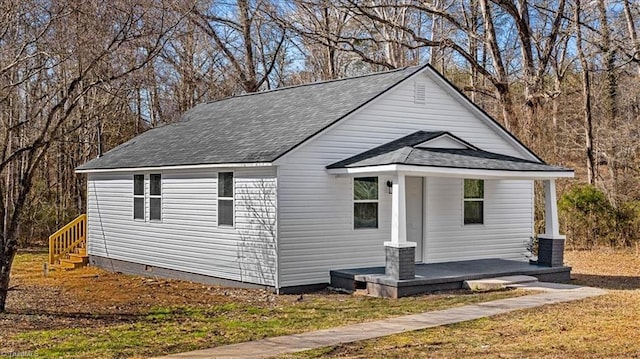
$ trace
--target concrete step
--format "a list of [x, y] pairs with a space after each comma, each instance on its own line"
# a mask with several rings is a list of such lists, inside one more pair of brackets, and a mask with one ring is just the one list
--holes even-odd
[[469, 289], [476, 291], [480, 291], [497, 290], [506, 288], [509, 286], [526, 283], [533, 283], [538, 281], [536, 277], [521, 275], [515, 276], [508, 276], [464, 281], [463, 286], [464, 288]]

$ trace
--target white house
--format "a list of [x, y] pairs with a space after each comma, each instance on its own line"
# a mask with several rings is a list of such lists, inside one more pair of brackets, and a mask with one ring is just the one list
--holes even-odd
[[76, 169], [88, 175], [88, 249], [90, 263], [117, 271], [183, 278], [229, 285], [270, 287], [280, 292], [292, 292], [328, 284], [333, 269], [385, 266], [387, 276], [401, 281], [414, 278], [414, 263], [434, 263], [495, 258], [527, 262], [525, 246], [533, 234], [533, 180], [543, 180], [545, 188], [546, 233], [540, 235], [539, 265], [561, 267], [564, 238], [558, 231], [554, 178], [574, 176], [572, 170], [547, 164], [457, 90], [429, 65], [238, 96], [199, 105], [185, 113], [181, 121], [148, 131]]

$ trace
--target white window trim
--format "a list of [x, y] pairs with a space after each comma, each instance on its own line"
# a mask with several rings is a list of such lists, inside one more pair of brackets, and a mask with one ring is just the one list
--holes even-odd
[[[464, 178], [462, 181], [462, 205], [461, 222], [463, 227], [470, 226], [484, 226], [486, 221], [485, 222], [486, 216], [485, 210], [486, 208], [485, 204], [486, 194], [485, 192], [486, 188], [486, 180], [482, 179], [472, 178]], [[482, 223], [465, 223], [465, 215], [464, 206], [465, 202], [483, 202]], [[482, 180], [483, 186], [483, 198], [465, 198], [464, 189], [464, 184], [465, 180]]]
[[[360, 177], [353, 177], [351, 183], [351, 197], [352, 201], [351, 208], [352, 230], [356, 231], [377, 230], [380, 228], [380, 182], [381, 184], [380, 176], [362, 176]], [[377, 203], [376, 221], [377, 225], [375, 228], [368, 227], [360, 228], [355, 227], [355, 203]], [[356, 179], [361, 178], [367, 178], [370, 177], [375, 177], [377, 180], [377, 184], [378, 188], [377, 195], [378, 193], [377, 199], [373, 200], [370, 199], [366, 200], [356, 200], [354, 194], [354, 183]]]
[[[164, 203], [162, 199], [163, 189], [163, 177], [162, 173], [150, 173], [149, 176], [149, 221], [152, 222], [162, 222], [164, 217], [163, 214], [163, 205]], [[160, 219], [151, 219], [151, 199], [156, 199], [154, 198], [160, 199]], [[151, 175], [159, 175], [160, 177], [160, 195], [152, 195], [151, 192]]]
[[[139, 174], [134, 173], [132, 176], [132, 196], [133, 200], [132, 201], [133, 208], [132, 209], [132, 217], [134, 221], [138, 221], [145, 222], [146, 220], [146, 175], [137, 173]], [[143, 218], [135, 218], [135, 198], [143, 198]], [[135, 194], [135, 180], [136, 176], [142, 176], [143, 180], [143, 194]]]
[[[236, 218], [235, 203], [236, 176], [235, 171], [217, 171], [217, 190], [216, 194], [217, 198], [216, 202], [217, 210], [217, 216], [216, 221], [217, 227], [222, 228], [235, 228], [237, 220]], [[220, 187], [220, 173], [232, 173], [232, 197], [219, 197]], [[232, 204], [232, 219], [233, 225], [224, 224], [220, 224], [220, 207], [219, 202], [221, 200], [230, 200]]]

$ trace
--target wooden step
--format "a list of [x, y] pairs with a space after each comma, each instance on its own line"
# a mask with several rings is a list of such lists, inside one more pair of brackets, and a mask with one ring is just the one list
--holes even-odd
[[78, 260], [79, 259], [61, 259], [60, 262], [59, 266], [63, 269], [76, 269], [82, 267], [86, 265], [88, 261], [86, 261], [82, 259]]
[[77, 248], [76, 250], [76, 254], [82, 255], [83, 256], [87, 256], [87, 249], [85, 248]]
[[69, 254], [67, 259], [71, 261], [76, 263], [79, 262], [86, 264], [88, 263], [89, 257], [86, 255], [79, 254], [75, 253], [70, 253], [72, 254]]

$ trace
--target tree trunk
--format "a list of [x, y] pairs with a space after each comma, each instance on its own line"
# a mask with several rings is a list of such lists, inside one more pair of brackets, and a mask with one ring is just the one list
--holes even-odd
[[588, 67], [588, 63], [582, 47], [582, 32], [580, 26], [580, 12], [581, 14], [580, 0], [576, 0], [576, 4], [574, 12], [574, 21], [576, 28], [576, 45], [582, 68], [582, 73], [583, 106], [585, 133], [585, 145], [587, 172], [587, 180], [589, 184], [595, 184], [596, 177], [595, 172], [595, 158], [593, 148], [593, 125], [591, 107], [591, 88]]
[[624, 11], [627, 24], [627, 28], [632, 44], [632, 48], [633, 60], [637, 61], [636, 66], [636, 71], [640, 77], [640, 43], [638, 42], [638, 38], [634, 20], [630, 7], [629, 0], [623, 0]]
[[6, 310], [6, 302], [8, 295], [10, 276], [11, 269], [12, 265], [16, 252], [16, 246], [5, 246], [5, 248], [0, 249], [4, 252], [0, 256], [0, 313], [4, 313]]

